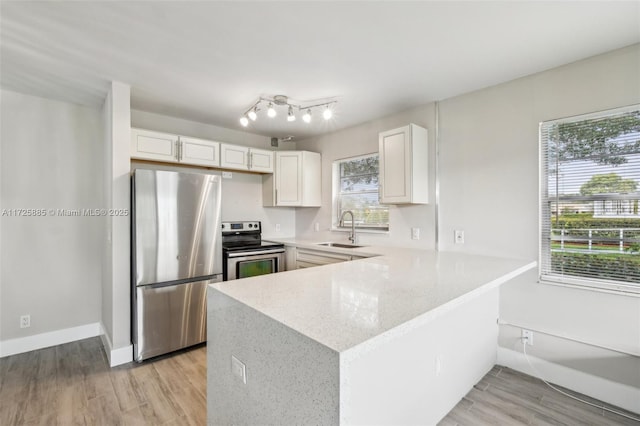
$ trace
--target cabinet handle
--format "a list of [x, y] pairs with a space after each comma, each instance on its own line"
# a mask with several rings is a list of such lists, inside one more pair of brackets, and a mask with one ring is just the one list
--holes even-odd
[[182, 157], [183, 143], [181, 140], [179, 143], [179, 149], [178, 154], [179, 156], [178, 161], [182, 161]]
[[179, 161], [180, 159], [179, 155], [180, 147], [179, 149], [180, 143], [179, 138], [175, 143], [175, 155], [176, 161]]
[[252, 162], [253, 157], [253, 153], [249, 153], [248, 158], [248, 169], [252, 169], [252, 165], [253, 161]]

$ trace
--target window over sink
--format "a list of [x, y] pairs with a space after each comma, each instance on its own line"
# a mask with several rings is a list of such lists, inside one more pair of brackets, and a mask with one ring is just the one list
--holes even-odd
[[339, 221], [343, 212], [349, 210], [353, 212], [355, 227], [360, 230], [389, 231], [389, 206], [379, 204], [379, 155], [375, 153], [338, 160], [333, 162], [333, 206], [332, 221], [334, 229], [349, 229], [351, 225], [351, 215], [346, 215], [341, 228]]

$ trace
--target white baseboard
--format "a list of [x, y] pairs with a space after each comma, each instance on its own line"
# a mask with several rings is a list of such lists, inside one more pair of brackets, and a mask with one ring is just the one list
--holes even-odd
[[104, 331], [105, 329], [104, 325], [101, 324], [102, 333], [101, 337], [106, 354], [109, 361], [110, 367], [121, 365], [133, 361], [133, 345], [128, 345], [124, 347], [114, 349], [108, 334]]
[[0, 341], [0, 357], [4, 357], [31, 351], [58, 345], [101, 335], [102, 333], [102, 328], [100, 323], [93, 323], [85, 325], [49, 332], [18, 338]]
[[[549, 382], [617, 406], [635, 413], [640, 413], [640, 389], [579, 371], [529, 355], [529, 359], [545, 380]], [[529, 366], [523, 353], [498, 346], [497, 363], [537, 378], [536, 374]]]

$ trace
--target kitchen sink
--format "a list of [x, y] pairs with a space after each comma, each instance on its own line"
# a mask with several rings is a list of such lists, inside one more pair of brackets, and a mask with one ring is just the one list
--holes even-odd
[[348, 244], [339, 243], [331, 242], [327, 242], [325, 243], [320, 243], [317, 245], [323, 246], [341, 248], [356, 248], [363, 247], [363, 246]]

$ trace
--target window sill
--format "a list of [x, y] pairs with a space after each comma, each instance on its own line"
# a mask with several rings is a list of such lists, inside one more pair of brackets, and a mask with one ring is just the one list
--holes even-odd
[[590, 291], [606, 293], [629, 297], [640, 298], [640, 286], [629, 284], [624, 284], [612, 282], [604, 282], [568, 278], [541, 277], [538, 281], [539, 284], [558, 286]]

